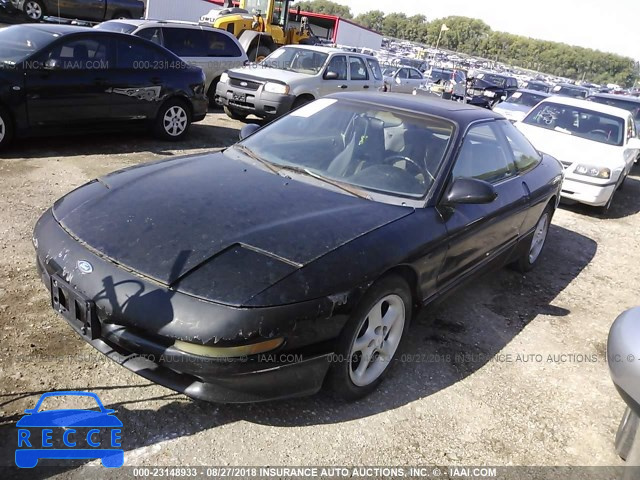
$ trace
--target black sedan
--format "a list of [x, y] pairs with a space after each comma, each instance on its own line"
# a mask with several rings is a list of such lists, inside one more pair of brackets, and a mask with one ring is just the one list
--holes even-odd
[[243, 141], [222, 152], [174, 159], [117, 172], [92, 181], [60, 199], [38, 221], [34, 234], [38, 269], [51, 294], [53, 306], [82, 337], [101, 352], [140, 375], [193, 397], [220, 402], [245, 402], [311, 394], [327, 384], [340, 398], [355, 399], [372, 391], [380, 381], [408, 329], [414, 312], [487, 268], [512, 263], [525, 272], [538, 262], [560, 194], [563, 168], [554, 158], [539, 153], [507, 120], [493, 112], [450, 101], [389, 94], [336, 94], [316, 101], [263, 128], [248, 124], [242, 131]]
[[149, 41], [128, 35], [73, 26], [39, 24], [11, 26], [0, 30], [0, 148], [4, 147], [16, 136], [47, 134], [60, 130], [77, 132], [107, 126], [125, 128], [131, 123], [141, 123], [152, 127], [161, 138], [178, 141], [186, 135], [192, 121], [200, 121], [206, 116], [207, 99], [204, 93], [205, 78], [201, 69], [187, 65], [172, 53]]

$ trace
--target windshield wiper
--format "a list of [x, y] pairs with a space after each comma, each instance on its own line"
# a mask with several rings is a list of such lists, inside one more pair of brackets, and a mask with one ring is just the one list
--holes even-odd
[[279, 174], [280, 169], [273, 164], [265, 160], [260, 157], [252, 150], [244, 145], [240, 144], [235, 144], [233, 147], [239, 150], [244, 154], [250, 158], [260, 163], [265, 166], [274, 173]]
[[306, 168], [291, 166], [283, 166], [280, 171], [286, 170], [301, 174], [307, 175], [318, 180], [320, 180], [337, 188], [347, 192], [354, 196], [368, 200], [372, 200], [372, 198], [369, 194], [362, 190], [357, 188], [332, 179], [330, 179]]

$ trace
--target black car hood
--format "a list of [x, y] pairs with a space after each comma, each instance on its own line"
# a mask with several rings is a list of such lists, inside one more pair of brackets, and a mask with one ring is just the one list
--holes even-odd
[[306, 183], [288, 179], [220, 153], [189, 157], [149, 164], [118, 172], [86, 184], [56, 202], [53, 211], [57, 220], [68, 232], [93, 250], [119, 264], [167, 285], [178, 284], [178, 288], [206, 298], [239, 304], [298, 269], [352, 240], [411, 213], [413, 209], [365, 200]]

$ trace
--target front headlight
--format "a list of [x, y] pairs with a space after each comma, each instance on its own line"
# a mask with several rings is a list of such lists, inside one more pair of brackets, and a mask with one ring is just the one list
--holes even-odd
[[264, 86], [264, 91], [269, 93], [280, 94], [285, 95], [289, 93], [289, 87], [288, 85], [278, 84], [280, 83], [267, 82]]
[[229, 77], [227, 73], [225, 72], [223, 72], [220, 77], [220, 78], [219, 82], [224, 83], [229, 83]]
[[243, 357], [267, 352], [275, 349], [281, 346], [284, 342], [284, 338], [277, 338], [243, 346], [221, 347], [214, 347], [177, 340], [174, 342], [174, 347], [184, 352], [190, 353], [195, 355], [213, 358], [226, 358]]
[[604, 168], [596, 167], [582, 164], [578, 164], [574, 170], [575, 174], [587, 176], [596, 178], [607, 179], [611, 178], [611, 170], [608, 168]]
[[483, 93], [483, 95], [489, 98], [494, 98], [496, 96], [495, 92], [489, 90], [485, 90]]

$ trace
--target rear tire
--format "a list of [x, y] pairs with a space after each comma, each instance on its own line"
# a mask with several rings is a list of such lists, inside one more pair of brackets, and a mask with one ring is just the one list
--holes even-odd
[[13, 127], [13, 123], [12, 119], [7, 110], [0, 106], [0, 150], [2, 150], [8, 146], [12, 141], [14, 132]]
[[533, 269], [538, 262], [545, 245], [554, 211], [552, 205], [547, 205], [536, 225], [530, 242], [526, 251], [522, 254], [520, 258], [513, 263], [513, 267], [521, 273], [525, 273]]
[[246, 119], [248, 115], [226, 106], [223, 107], [223, 108], [228, 117], [232, 119], [242, 121], [246, 120]]
[[191, 112], [186, 102], [180, 99], [170, 99], [159, 108], [154, 127], [154, 131], [157, 136], [162, 139], [172, 141], [180, 141], [185, 137], [189, 130], [191, 123]]
[[335, 397], [343, 400], [352, 401], [363, 397], [375, 390], [388, 370], [398, 349], [407, 333], [412, 313], [412, 299], [409, 286], [404, 279], [396, 275], [390, 275], [379, 280], [369, 289], [353, 312], [337, 341], [335, 356], [327, 376], [327, 385]]
[[273, 52], [268, 47], [262, 46], [252, 48], [248, 54], [248, 57], [251, 62], [256, 62], [256, 63], [261, 61]]

